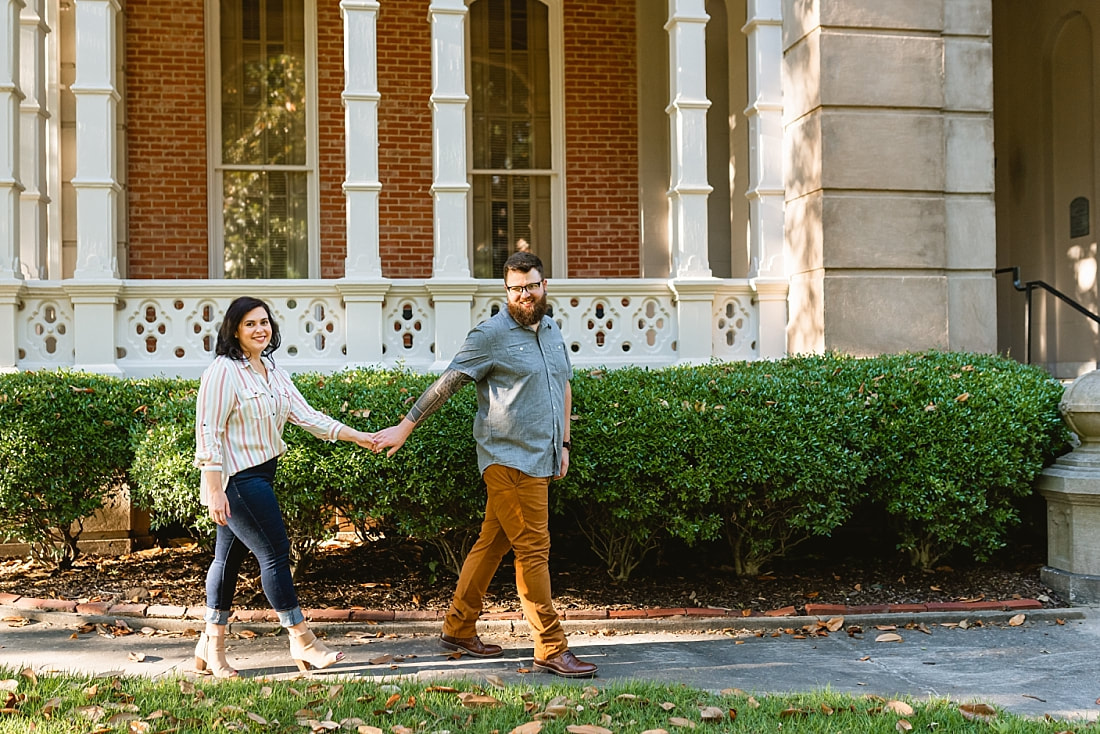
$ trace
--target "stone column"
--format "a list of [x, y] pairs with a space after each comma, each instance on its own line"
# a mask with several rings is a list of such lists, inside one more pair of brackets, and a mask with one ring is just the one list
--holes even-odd
[[665, 27], [669, 35], [670, 102], [668, 107], [671, 151], [670, 212], [670, 245], [673, 255], [671, 287], [677, 296], [679, 362], [688, 363], [707, 362], [712, 354], [712, 325], [714, 318], [714, 295], [717, 284], [709, 267], [707, 199], [712, 189], [707, 180], [706, 118], [710, 103], [706, 95], [706, 58], [705, 27], [709, 18], [704, 9], [704, 0], [669, 0], [669, 18]]
[[749, 105], [745, 112], [749, 124], [750, 178], [748, 193], [752, 226], [750, 234], [750, 278], [756, 287], [759, 307], [759, 356], [768, 359], [782, 358], [787, 352], [786, 334], [788, 285], [784, 252], [784, 212], [782, 92], [782, 12], [780, 0], [749, 0], [747, 8], [747, 21], [742, 30], [748, 38]]
[[992, 8], [989, 0], [948, 0], [944, 5], [944, 108], [946, 157], [944, 202], [947, 291], [948, 346], [956, 351], [997, 352], [996, 283], [992, 272], [996, 266], [996, 236], [994, 190], [992, 30]]
[[839, 351], [866, 354], [939, 347], [992, 347], [995, 306], [992, 278], [993, 260], [991, 135], [988, 128], [991, 99], [981, 81], [989, 70], [964, 68], [987, 53], [989, 0], [946, 0], [930, 4], [887, 0], [871, 4], [858, 0], [783, 0], [786, 239], [790, 246], [791, 288], [788, 342], [791, 352]]
[[434, 257], [432, 278], [426, 283], [435, 304], [435, 371], [444, 368], [457, 352], [471, 326], [471, 307], [478, 283], [470, 275], [468, 237], [468, 206], [469, 186], [466, 157], [466, 109], [468, 102], [466, 91], [465, 26], [467, 11], [464, 0], [432, 0], [429, 9], [432, 45], [432, 92], [431, 97], [433, 137]]
[[116, 301], [121, 288], [116, 257], [119, 195], [121, 188], [117, 169], [119, 137], [116, 123], [120, 97], [116, 75], [118, 51], [117, 21], [120, 7], [116, 0], [76, 0], [76, 81], [71, 87], [77, 104], [76, 169], [72, 184], [76, 194], [77, 224], [77, 252], [74, 278], [63, 283], [74, 305], [75, 365], [77, 369], [107, 373], [122, 373], [115, 363]]
[[0, 371], [14, 371], [18, 356], [17, 333], [16, 324], [18, 297], [23, 285], [23, 276], [20, 265], [20, 195], [23, 189], [20, 179], [20, 104], [23, 97], [19, 85], [20, 31], [19, 18], [23, 0], [7, 0], [0, 4], [0, 130], [0, 260]]
[[390, 282], [382, 278], [379, 244], [379, 199], [381, 187], [378, 170], [378, 107], [380, 99], [377, 83], [377, 50], [376, 27], [379, 4], [376, 0], [342, 0], [340, 5], [344, 26], [345, 88], [342, 95], [345, 111], [346, 173], [344, 188], [346, 199], [347, 254], [345, 260], [345, 275], [338, 285], [346, 306], [346, 337], [348, 362], [352, 365], [376, 364], [382, 362], [382, 303]]
[[1047, 502], [1048, 563], [1040, 572], [1041, 580], [1067, 601], [1074, 604], [1093, 605], [1100, 603], [1100, 370], [1087, 373], [1074, 381], [1066, 391], [1060, 405], [1064, 419], [1081, 441], [1080, 446], [1043, 471], [1036, 485]]

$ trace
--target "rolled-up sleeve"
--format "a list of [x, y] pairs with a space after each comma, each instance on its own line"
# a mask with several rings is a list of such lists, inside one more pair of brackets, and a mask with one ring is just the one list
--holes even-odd
[[234, 405], [235, 395], [225, 361], [217, 360], [206, 369], [201, 379], [197, 397], [195, 426], [196, 434], [196, 443], [195, 466], [200, 467], [222, 467], [224, 462], [223, 447], [227, 422]]
[[315, 437], [332, 442], [337, 441], [340, 431], [344, 428], [344, 424], [324, 414], [310, 406], [304, 397], [293, 383], [284, 373], [280, 373], [280, 378], [290, 402], [289, 421], [305, 430]]

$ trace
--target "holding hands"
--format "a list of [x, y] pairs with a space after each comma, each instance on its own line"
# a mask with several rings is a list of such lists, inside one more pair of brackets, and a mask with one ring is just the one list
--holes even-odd
[[406, 417], [400, 423], [377, 432], [373, 434], [373, 453], [379, 453], [390, 446], [387, 456], [392, 456], [401, 448], [416, 425]]

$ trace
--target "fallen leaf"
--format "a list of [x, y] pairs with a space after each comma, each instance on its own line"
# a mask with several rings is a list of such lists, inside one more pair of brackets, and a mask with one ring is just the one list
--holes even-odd
[[531, 721], [516, 727], [509, 732], [509, 734], [538, 734], [542, 728], [542, 722], [538, 721]]
[[145, 653], [135, 652], [131, 651], [133, 652], [128, 653], [128, 660], [136, 662], [145, 662]]
[[491, 696], [469, 692], [462, 692], [458, 696], [463, 706], [470, 707], [493, 707], [502, 705], [501, 701]]
[[980, 721], [988, 723], [993, 721], [996, 717], [998, 712], [989, 705], [980, 703], [978, 704], [962, 704], [958, 707], [961, 715], [968, 720]]
[[614, 734], [611, 730], [595, 725], [568, 725], [565, 730], [571, 734]]
[[902, 701], [896, 700], [892, 700], [886, 703], [885, 708], [901, 716], [910, 716], [914, 714], [914, 709], [908, 704]]
[[876, 637], [875, 642], [897, 642], [899, 643], [903, 641], [903, 639], [900, 635], [891, 632], [882, 634]]
[[843, 628], [844, 622], [844, 617], [833, 617], [825, 623], [825, 627], [831, 632], [836, 632]]
[[485, 677], [487, 682], [494, 686], [494, 687], [502, 689], [506, 687], [505, 683], [499, 676], [491, 674], [487, 674]]
[[372, 726], [363, 724], [358, 726], [356, 730], [356, 734], [384, 734], [383, 730], [377, 727]]
[[1019, 626], [1023, 624], [1026, 619], [1026, 615], [1022, 613], [1018, 613], [1008, 620], [1008, 624], [1011, 626]]
[[913, 730], [913, 726], [908, 720], [904, 719], [900, 719], [896, 722], [895, 727], [896, 731], [904, 733], [905, 732], [909, 732]]
[[668, 722], [673, 726], [683, 728], [688, 728], [692, 729], [696, 728], [696, 724], [692, 721], [681, 717], [671, 717]]
[[700, 709], [700, 716], [703, 721], [721, 721], [725, 719], [727, 715], [726, 711], [717, 707], [709, 706]]

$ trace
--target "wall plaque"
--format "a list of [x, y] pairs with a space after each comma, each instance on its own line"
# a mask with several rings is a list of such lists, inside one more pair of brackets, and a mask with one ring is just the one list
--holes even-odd
[[1089, 200], [1085, 197], [1077, 197], [1071, 201], [1069, 209], [1070, 225], [1070, 237], [1075, 238], [1088, 235], [1090, 231]]

